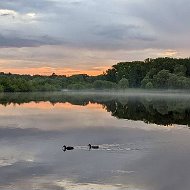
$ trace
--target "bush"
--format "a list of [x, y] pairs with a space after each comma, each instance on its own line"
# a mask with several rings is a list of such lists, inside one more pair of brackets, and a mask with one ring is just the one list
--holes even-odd
[[77, 83], [79, 84], [72, 84], [68, 85], [67, 89], [68, 87], [68, 89], [79, 90], [85, 89], [85, 86], [83, 84]]
[[151, 81], [150, 80], [148, 77], [145, 77], [141, 82], [141, 88], [145, 88], [147, 83]]
[[0, 87], [0, 92], [4, 92], [4, 88], [1, 84]]
[[97, 82], [96, 80], [93, 84], [93, 87], [96, 89], [112, 89], [117, 87], [116, 83], [115, 83], [108, 81], [97, 80]]
[[128, 79], [124, 78], [123, 78], [119, 81], [118, 86], [120, 89], [125, 89], [129, 87], [129, 83]]
[[152, 82], [148, 82], [145, 87], [147, 89], [152, 89], [153, 87], [153, 86]]

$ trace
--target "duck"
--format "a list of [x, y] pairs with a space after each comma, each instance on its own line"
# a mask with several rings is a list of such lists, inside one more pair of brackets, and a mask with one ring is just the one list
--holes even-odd
[[66, 146], [65, 144], [62, 148], [63, 151], [69, 150], [73, 150], [75, 148], [71, 146]]
[[90, 151], [90, 149], [99, 149], [99, 146], [97, 145], [93, 145], [89, 144], [88, 146]]

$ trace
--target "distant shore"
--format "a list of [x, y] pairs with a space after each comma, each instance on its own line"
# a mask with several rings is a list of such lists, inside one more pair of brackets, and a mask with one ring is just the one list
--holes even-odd
[[35, 92], [42, 91], [40, 92], [51, 91], [62, 91], [63, 89], [76, 90], [113, 90], [118, 91], [130, 89], [140, 89], [138, 88], [149, 90], [158, 89], [162, 89], [166, 90], [171, 89], [176, 90], [174, 89], [190, 90], [190, 58], [183, 59], [165, 58], [159, 58], [155, 59], [147, 59], [144, 61], [122, 62], [112, 66], [112, 67], [102, 74], [97, 76], [90, 76], [86, 74], [79, 74], [70, 76], [60, 75], [53, 74], [49, 76], [33, 75], [22, 75], [0, 72], [0, 92]]

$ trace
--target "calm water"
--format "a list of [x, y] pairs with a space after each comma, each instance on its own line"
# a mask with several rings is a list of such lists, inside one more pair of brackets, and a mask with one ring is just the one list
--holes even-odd
[[[106, 190], [190, 190], [190, 132], [189, 128], [190, 124], [190, 95], [185, 95], [172, 92], [165, 93], [161, 92], [151, 93], [126, 92], [120, 93], [87, 93], [64, 92], [58, 93], [8, 94], [0, 94], [0, 189], [5, 190], [76, 190], [87, 190], [91, 189]], [[64, 144], [74, 146], [76, 150], [63, 152], [61, 148]], [[87, 147], [88, 143], [99, 145], [100, 149], [89, 151]]]

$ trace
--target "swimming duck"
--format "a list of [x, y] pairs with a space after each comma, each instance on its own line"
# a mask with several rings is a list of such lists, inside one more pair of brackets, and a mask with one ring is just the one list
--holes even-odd
[[73, 147], [64, 145], [62, 148], [63, 151], [69, 150], [73, 150], [75, 148]]
[[89, 144], [88, 147], [89, 145], [89, 150], [92, 149], [99, 149], [99, 146], [97, 145], [93, 145]]

